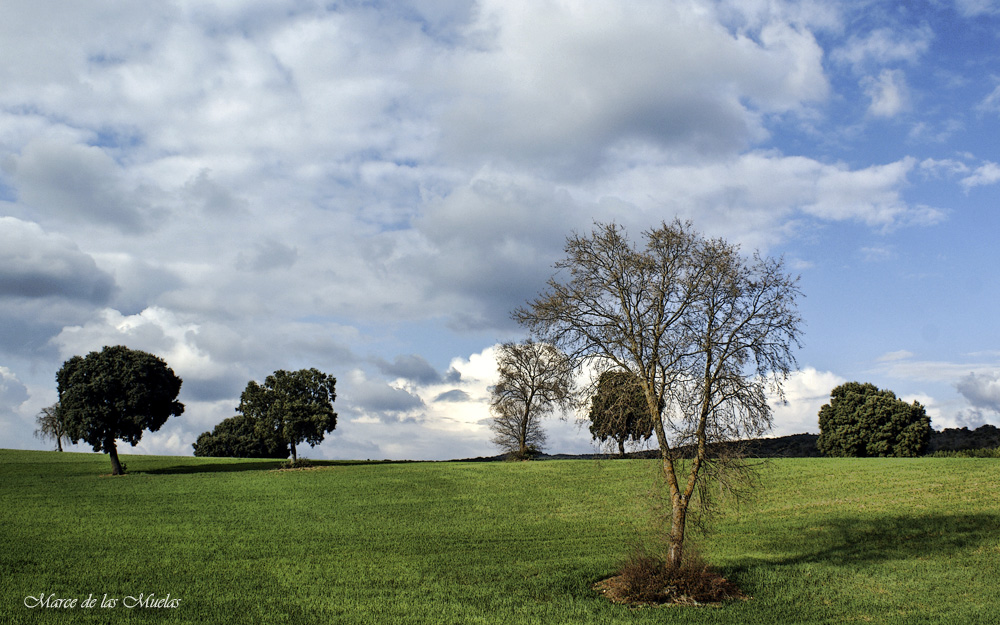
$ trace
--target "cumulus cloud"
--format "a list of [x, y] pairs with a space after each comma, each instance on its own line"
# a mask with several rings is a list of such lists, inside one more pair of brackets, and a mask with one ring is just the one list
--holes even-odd
[[802, 433], [819, 433], [818, 414], [822, 405], [829, 402], [831, 390], [847, 381], [835, 373], [827, 371], [820, 371], [812, 367], [807, 367], [791, 374], [783, 386], [787, 402], [783, 404], [771, 397], [773, 424], [772, 435], [781, 436]]
[[[698, 226], [711, 234], [722, 234], [753, 247], [765, 249], [789, 236], [797, 218], [808, 216], [828, 221], [855, 221], [882, 229], [915, 224], [932, 224], [944, 219], [944, 212], [931, 207], [910, 206], [902, 195], [916, 164], [913, 158], [853, 170], [844, 163], [827, 163], [800, 156], [787, 156], [772, 152], [756, 151], [710, 163], [678, 165], [666, 163], [651, 153], [646, 161], [628, 163], [616, 173], [585, 187], [592, 194], [606, 199], [597, 205], [621, 221], [648, 227], [651, 215], [661, 215], [695, 219]], [[617, 214], [612, 212], [610, 198], [618, 199], [623, 207]]]
[[368, 422], [374, 421], [387, 422], [395, 422], [414, 418], [414, 411], [421, 409], [424, 405], [423, 400], [406, 389], [394, 386], [379, 380], [371, 379], [359, 368], [338, 379], [338, 401], [345, 408], [345, 413], [355, 421]]
[[[926, 57], [930, 28], [876, 29], [856, 37], [846, 35], [847, 9], [823, 2], [539, 3], [528, 0], [274, 5], [266, 2], [177, 2], [135, 7], [97, 0], [51, 11], [42, 3], [10, 2], [0, 34], [0, 173], [0, 330], [0, 358], [31, 356], [10, 369], [32, 389], [52, 386], [52, 373], [66, 356], [120, 343], [159, 354], [184, 378], [185, 417], [143, 442], [144, 449], [167, 453], [228, 415], [245, 383], [276, 370], [315, 366], [338, 377], [339, 410], [357, 423], [338, 432], [322, 453], [432, 456], [436, 436], [449, 449], [488, 452], [485, 395], [497, 372], [488, 352], [456, 358], [443, 375], [431, 365], [517, 333], [508, 313], [542, 289], [570, 231], [588, 229], [594, 220], [622, 222], [634, 236], [663, 219], [691, 218], [699, 230], [755, 247], [778, 246], [818, 223], [855, 222], [885, 232], [902, 225], [936, 223], [944, 213], [907, 201], [915, 170], [972, 187], [993, 182], [987, 165], [946, 172], [901, 155], [887, 162], [803, 152], [801, 146], [840, 123], [828, 108], [835, 88], [870, 74], [871, 116], [905, 111], [907, 78], [894, 67]], [[558, 444], [576, 445], [568, 425]], [[433, 338], [406, 336], [415, 327]]]
[[599, 163], [604, 151], [624, 138], [647, 142], [688, 153], [725, 153], [742, 149], [766, 136], [759, 113], [789, 110], [826, 98], [828, 87], [821, 64], [822, 52], [808, 31], [773, 21], [760, 29], [756, 39], [732, 34], [703, 6], [647, 2], [629, 5], [561, 5], [530, 2], [484, 1], [468, 36], [481, 50], [463, 57], [452, 72], [462, 91], [446, 108], [444, 141], [450, 150], [463, 153], [488, 151], [512, 163], [549, 166], [558, 171], [580, 172]]

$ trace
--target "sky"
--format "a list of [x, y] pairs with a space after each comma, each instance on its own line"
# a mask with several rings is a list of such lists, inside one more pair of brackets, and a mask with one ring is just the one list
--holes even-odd
[[[496, 381], [495, 344], [527, 337], [509, 315], [544, 289], [569, 235], [614, 220], [637, 239], [644, 230], [679, 217], [704, 233], [783, 260], [800, 279], [803, 347], [795, 352], [800, 369], [786, 381], [787, 404], [774, 403], [774, 435], [818, 431], [817, 412], [836, 384], [868, 381], [926, 406], [934, 428], [1000, 425], [1000, 283], [1000, 215], [1000, 2], [993, 0], [864, 1], [700, 0], [610, 2], [559, 0], [244, 1], [6, 0], [0, 7], [0, 448], [49, 449], [53, 444], [33, 437], [36, 415], [57, 400], [55, 374], [67, 358], [119, 344], [157, 354], [183, 379], [184, 413], [121, 453], [190, 455], [197, 436], [233, 414], [245, 385], [280, 369], [317, 368], [337, 377], [338, 427], [316, 448], [299, 445], [299, 455], [319, 459], [448, 459], [491, 455], [487, 388]], [[550, 453], [589, 453], [595, 446], [574, 415], [546, 420]]]

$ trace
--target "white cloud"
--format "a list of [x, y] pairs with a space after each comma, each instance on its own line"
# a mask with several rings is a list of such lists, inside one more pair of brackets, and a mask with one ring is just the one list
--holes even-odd
[[986, 113], [1000, 113], [1000, 85], [998, 85], [992, 92], [977, 105], [977, 110]]
[[864, 261], [869, 263], [882, 262], [891, 259], [894, 255], [893, 251], [884, 247], [863, 247], [859, 250]]
[[571, 172], [590, 171], [622, 139], [649, 143], [684, 154], [731, 153], [766, 137], [759, 113], [789, 111], [826, 98], [828, 87], [821, 63], [822, 51], [809, 32], [775, 21], [761, 28], [758, 40], [733, 34], [719, 24], [709, 8], [693, 4], [552, 4], [523, 1], [484, 1], [468, 40], [479, 42], [479, 51], [462, 58], [454, 69], [455, 99], [446, 105], [442, 126], [445, 144], [454, 153], [490, 153], [511, 163]]
[[867, 96], [872, 100], [868, 110], [869, 114], [878, 117], [893, 117], [908, 107], [909, 96], [905, 76], [901, 70], [883, 70], [877, 78], [867, 77], [862, 80], [861, 84]]
[[863, 36], [852, 35], [845, 45], [832, 51], [831, 57], [835, 62], [851, 64], [859, 71], [869, 65], [882, 65], [899, 62], [916, 63], [929, 49], [934, 33], [929, 25], [925, 24], [915, 29], [882, 28], [876, 29]]
[[591, 185], [588, 189], [595, 196], [619, 199], [641, 209], [628, 215], [612, 213], [615, 218], [626, 222], [635, 221], [647, 228], [652, 217], [677, 215], [693, 219], [700, 228], [712, 234], [723, 234], [754, 247], [768, 247], [789, 235], [785, 229], [794, 219], [809, 216], [828, 221], [855, 221], [884, 229], [916, 223], [933, 223], [944, 218], [940, 211], [927, 207], [911, 207], [901, 196], [916, 163], [912, 158], [853, 170], [843, 163], [826, 163], [800, 156], [785, 156], [771, 152], [750, 152], [734, 158], [689, 165], [675, 165], [657, 160], [653, 154], [644, 162], [622, 163], [620, 171]]
[[25, 402], [29, 397], [26, 386], [20, 382], [14, 372], [4, 366], [0, 366], [0, 411], [7, 412], [16, 408]]
[[899, 350], [884, 354], [877, 359], [877, 362], [891, 362], [910, 359], [914, 357], [914, 353], [907, 350]]
[[956, 0], [955, 4], [961, 14], [967, 17], [973, 17], [981, 15], [1000, 13], [1000, 3], [996, 0]]
[[974, 187], [994, 184], [1000, 181], [1000, 165], [993, 162], [987, 162], [973, 170], [972, 174], [962, 179], [960, 183], [967, 191]]
[[[905, 157], [875, 164], [860, 152], [812, 151], [802, 146], [833, 125], [831, 86], [836, 71], [877, 75], [883, 63], [912, 63], [924, 57], [931, 30], [875, 31], [849, 40], [833, 64], [820, 45], [845, 39], [846, 9], [823, 2], [541, 3], [528, 0], [327, 5], [305, 2], [279, 7], [265, 0], [157, 3], [152, 9], [101, 0], [62, 6], [12, 0], [0, 29], [0, 193], [0, 258], [0, 357], [24, 357], [14, 369], [38, 402], [63, 358], [119, 342], [162, 355], [184, 379], [185, 416], [144, 441], [142, 449], [169, 451], [229, 415], [242, 386], [277, 369], [316, 366], [341, 380], [345, 422], [321, 453], [440, 457], [434, 444], [469, 456], [489, 452], [484, 400], [496, 363], [475, 374], [483, 354], [455, 361], [461, 378], [441, 376], [431, 364], [515, 332], [508, 313], [542, 288], [568, 234], [598, 221], [618, 220], [634, 234], [664, 219], [691, 218], [700, 231], [767, 250], [827, 222], [856, 222], [879, 230], [942, 219], [942, 212], [909, 202], [904, 193], [920, 159]], [[891, 72], [872, 81], [873, 114], [904, 110], [905, 79]], [[991, 172], [930, 167], [918, 171], [984, 184]], [[589, 437], [554, 421], [552, 443], [571, 447]], [[376, 409], [396, 412], [391, 429]]]

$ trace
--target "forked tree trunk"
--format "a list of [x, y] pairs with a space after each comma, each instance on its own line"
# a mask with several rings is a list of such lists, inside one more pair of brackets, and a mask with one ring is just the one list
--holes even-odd
[[110, 441], [104, 445], [108, 451], [111, 460], [112, 468], [112, 475], [123, 475], [124, 471], [120, 462], [114, 440]]

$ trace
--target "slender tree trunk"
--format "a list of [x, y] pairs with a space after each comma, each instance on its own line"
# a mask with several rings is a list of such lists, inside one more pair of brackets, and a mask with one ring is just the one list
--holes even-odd
[[626, 453], [625, 452], [624, 438], [620, 438], [618, 439], [617, 439], [619, 450], [619, 454], [621, 458], [625, 458]]
[[672, 513], [670, 533], [669, 537], [668, 564], [675, 568], [680, 567], [683, 557], [683, 548], [685, 529], [687, 506], [681, 495], [678, 493], [672, 495]]
[[524, 460], [528, 458], [527, 440], [527, 436], [530, 414], [530, 410], [526, 408], [525, 412], [521, 420], [519, 431], [519, 450], [518, 455], [519, 459]]
[[123, 475], [124, 471], [120, 462], [114, 440], [109, 441], [111, 442], [104, 444], [108, 452], [111, 460], [112, 468], [112, 475]]
[[292, 460], [293, 463], [297, 462], [296, 446], [295, 446], [294, 442], [291, 442], [290, 445]]
[[57, 451], [61, 452], [63, 451], [62, 442], [61, 444], [62, 435], [60, 434], [61, 435], [57, 435], [56, 439], [57, 445]]

